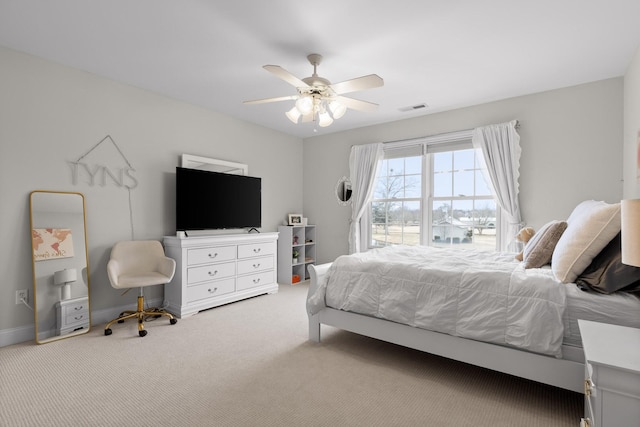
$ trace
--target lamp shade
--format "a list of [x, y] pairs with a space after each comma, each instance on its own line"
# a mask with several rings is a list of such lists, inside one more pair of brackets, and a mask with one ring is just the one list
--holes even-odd
[[285, 113], [285, 114], [293, 123], [297, 123], [301, 115], [300, 111], [294, 106], [292, 109]]
[[63, 269], [65, 270], [56, 271], [54, 274], [54, 282], [56, 285], [65, 284], [71, 282], [77, 281], [77, 273], [76, 269]]
[[314, 103], [313, 99], [311, 96], [305, 95], [303, 96], [302, 96], [296, 101], [295, 105], [300, 113], [303, 115], [307, 115], [313, 111]]
[[332, 101], [329, 105], [329, 107], [332, 113], [334, 119], [338, 119], [345, 115], [345, 111], [346, 113], [346, 108], [344, 105], [337, 101]]
[[622, 263], [633, 266], [640, 267], [640, 199], [621, 200], [621, 235]]

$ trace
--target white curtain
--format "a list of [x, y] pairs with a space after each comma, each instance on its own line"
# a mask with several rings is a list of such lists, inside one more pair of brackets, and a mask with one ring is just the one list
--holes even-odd
[[352, 193], [351, 200], [352, 211], [350, 223], [349, 240], [349, 253], [355, 253], [360, 252], [363, 245], [361, 241], [360, 224], [362, 218], [373, 196], [374, 191], [376, 174], [379, 162], [382, 158], [383, 154], [383, 143], [375, 143], [377, 144], [357, 145], [352, 147], [349, 160], [350, 178], [352, 185]]
[[501, 226], [498, 232], [497, 251], [519, 251], [515, 237], [521, 226], [521, 216], [518, 198], [519, 190], [519, 169], [521, 150], [519, 142], [520, 138], [516, 130], [517, 120], [511, 122], [475, 128], [472, 139], [473, 147], [482, 154], [479, 158], [488, 184], [501, 210]]

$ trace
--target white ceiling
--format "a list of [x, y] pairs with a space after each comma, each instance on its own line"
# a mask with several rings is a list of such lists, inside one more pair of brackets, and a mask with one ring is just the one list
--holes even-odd
[[[623, 75], [640, 42], [640, 0], [327, 0], [321, 1], [277, 0], [0, 0], [0, 45], [28, 53], [187, 102], [302, 138], [376, 124]], [[384, 79], [384, 87], [353, 93], [352, 97], [380, 104], [378, 111], [367, 113], [350, 110], [330, 127], [315, 130], [312, 123], [294, 125], [283, 114], [293, 105], [292, 101], [246, 106], [242, 101], [295, 94], [295, 89], [261, 68], [266, 64], [279, 65], [300, 78], [311, 76], [312, 68], [305, 58], [308, 53], [320, 53], [325, 57], [317, 73], [335, 83], [375, 72]], [[405, 113], [399, 109], [426, 102], [430, 108]]]

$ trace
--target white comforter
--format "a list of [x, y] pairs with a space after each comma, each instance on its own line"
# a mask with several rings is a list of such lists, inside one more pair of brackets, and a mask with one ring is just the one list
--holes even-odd
[[325, 306], [377, 317], [421, 328], [467, 338], [525, 349], [534, 352], [560, 357], [563, 334], [563, 317], [565, 306], [565, 287], [555, 279], [550, 269], [524, 269], [511, 253], [484, 252], [472, 250], [454, 250], [417, 246], [395, 246], [337, 258], [315, 290], [310, 291], [307, 303], [308, 314], [315, 314]]

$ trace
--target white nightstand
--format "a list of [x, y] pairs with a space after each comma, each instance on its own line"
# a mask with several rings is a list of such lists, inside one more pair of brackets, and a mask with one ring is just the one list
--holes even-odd
[[581, 425], [592, 427], [623, 427], [640, 426], [640, 329], [619, 326], [583, 320], [579, 320], [579, 324], [585, 358], [585, 417]]
[[57, 335], [64, 335], [77, 330], [89, 328], [89, 312], [88, 297], [81, 297], [78, 298], [63, 300], [56, 303], [57, 323]]

